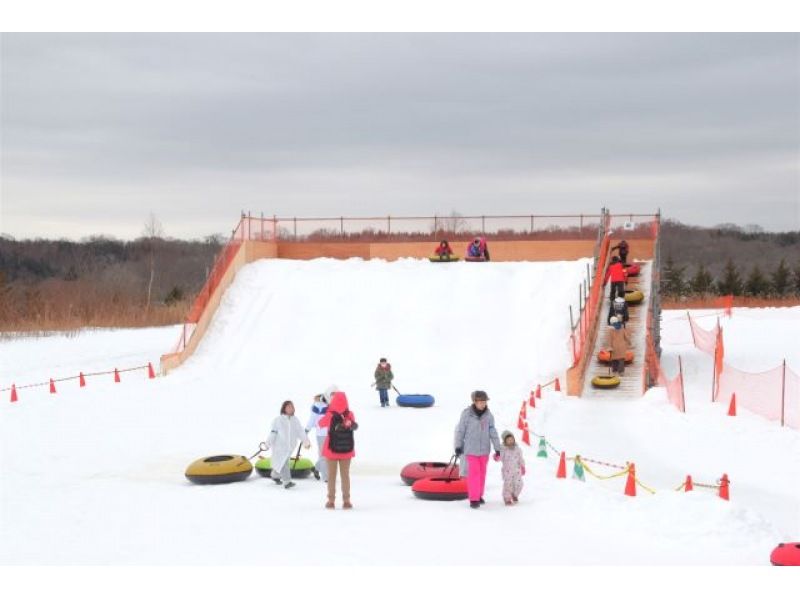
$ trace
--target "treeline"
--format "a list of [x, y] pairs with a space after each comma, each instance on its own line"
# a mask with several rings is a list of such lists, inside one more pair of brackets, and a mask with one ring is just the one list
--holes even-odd
[[668, 220], [662, 227], [662, 250], [661, 293], [668, 298], [716, 295], [731, 295], [767, 299], [784, 299], [788, 297], [800, 297], [800, 231], [784, 233], [767, 233], [756, 228], [747, 230], [729, 224], [712, 229], [688, 226]]
[[98, 236], [79, 242], [40, 239], [17, 241], [8, 237], [0, 237], [0, 331], [61, 330], [89, 326], [108, 326], [117, 327], [162, 325], [180, 322], [185, 315], [191, 300], [203, 284], [216, 255], [222, 246], [222, 238], [215, 236], [199, 241], [185, 241], [155, 237], [124, 241]]

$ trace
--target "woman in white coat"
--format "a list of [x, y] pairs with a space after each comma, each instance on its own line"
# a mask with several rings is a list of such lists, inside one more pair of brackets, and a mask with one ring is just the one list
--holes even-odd
[[280, 415], [273, 421], [265, 446], [272, 451], [271, 460], [271, 478], [279, 485], [286, 482], [285, 488], [289, 489], [295, 485], [291, 480], [290, 470], [292, 454], [297, 446], [298, 442], [302, 441], [305, 449], [310, 448], [310, 443], [307, 435], [295, 413], [294, 404], [290, 401], [285, 401], [281, 407]]

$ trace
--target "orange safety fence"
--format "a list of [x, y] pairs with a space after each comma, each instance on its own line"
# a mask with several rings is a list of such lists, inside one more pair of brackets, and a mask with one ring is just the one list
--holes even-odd
[[678, 356], [679, 369], [678, 374], [672, 379], [667, 378], [661, 366], [659, 358], [656, 353], [650, 332], [650, 327], [648, 326], [646, 341], [645, 358], [645, 374], [649, 374], [650, 379], [655, 381], [656, 385], [665, 388], [669, 402], [673, 405], [680, 411], [686, 413], [685, 402], [684, 384], [681, 358]]
[[712, 401], [730, 401], [735, 393], [737, 405], [772, 421], [778, 421], [784, 426], [800, 430], [800, 376], [786, 365], [785, 359], [779, 367], [762, 372], [746, 372], [732, 366], [724, 361], [724, 335], [718, 321], [711, 331], [699, 327], [689, 314], [689, 321], [695, 346], [702, 351], [714, 357], [714, 384], [712, 390]]
[[587, 302], [570, 337], [573, 351], [573, 366], [578, 363], [586, 345], [590, 330], [591, 323], [595, 320], [602, 298], [603, 285], [602, 283], [605, 272], [606, 261], [609, 251], [610, 239], [608, 235], [604, 235], [599, 252], [592, 285]]

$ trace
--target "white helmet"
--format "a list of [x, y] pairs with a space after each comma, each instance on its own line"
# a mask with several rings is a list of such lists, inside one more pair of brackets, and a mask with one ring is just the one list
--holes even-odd
[[617, 323], [620, 321], [618, 317], [616, 316], [612, 316], [610, 319], [610, 324], [612, 324], [612, 325]]
[[617, 304], [621, 304], [625, 303], [625, 299], [622, 297], [619, 296], [614, 299], [614, 303]]

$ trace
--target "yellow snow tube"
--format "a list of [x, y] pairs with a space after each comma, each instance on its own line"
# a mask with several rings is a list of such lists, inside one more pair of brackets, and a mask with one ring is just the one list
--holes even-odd
[[625, 291], [625, 301], [630, 304], [637, 304], [642, 302], [644, 298], [644, 294], [639, 290], [635, 290], [631, 291]]
[[606, 375], [600, 375], [594, 377], [591, 382], [593, 387], [598, 388], [613, 388], [618, 387], [621, 381], [618, 375], [613, 375], [610, 376]]
[[216, 455], [197, 460], [190, 464], [185, 471], [185, 477], [192, 482], [198, 484], [218, 484], [238, 481], [246, 479], [252, 472], [253, 468], [251, 463], [246, 457], [239, 455]]

